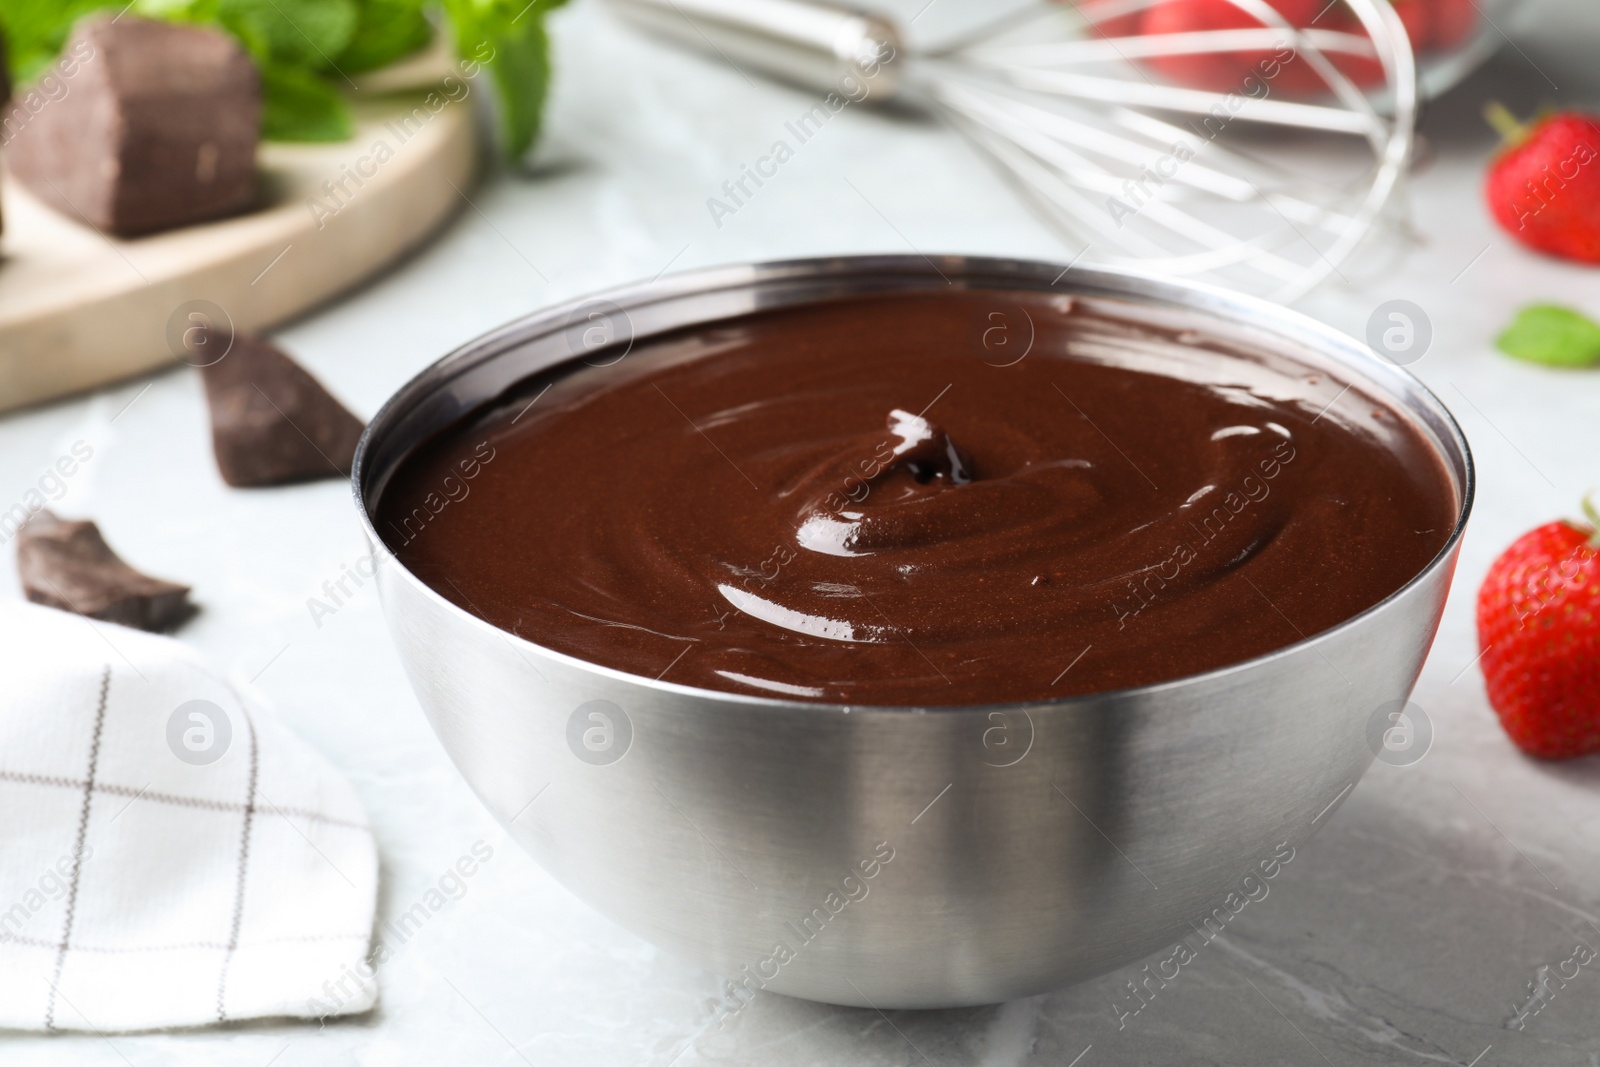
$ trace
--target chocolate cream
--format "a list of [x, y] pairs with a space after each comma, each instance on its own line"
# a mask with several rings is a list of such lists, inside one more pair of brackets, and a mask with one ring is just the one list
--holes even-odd
[[1380, 602], [1420, 572], [1449, 540], [1458, 504], [1437, 452], [1413, 423], [1359, 382], [1244, 343], [1117, 317], [1112, 306], [1040, 292], [962, 291], [864, 297], [764, 313], [664, 335], [535, 376], [414, 451], [383, 488], [375, 525], [401, 562], [443, 596], [501, 628], [553, 650], [644, 677], [738, 693], [868, 705], [952, 705], [1049, 699], [1160, 682], [1240, 662], [1313, 636]]

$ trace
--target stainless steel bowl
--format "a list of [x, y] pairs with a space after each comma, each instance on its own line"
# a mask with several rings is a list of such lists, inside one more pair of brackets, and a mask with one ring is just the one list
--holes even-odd
[[1333, 813], [1374, 758], [1374, 725], [1409, 694], [1437, 629], [1474, 491], [1469, 446], [1447, 410], [1419, 382], [1352, 339], [1293, 311], [1226, 292], [1128, 274], [1012, 260], [873, 256], [737, 266], [677, 275], [531, 315], [454, 352], [405, 385], [371, 422], [355, 459], [355, 500], [374, 546], [373, 504], [398, 461], [416, 444], [531, 373], [603, 345], [608, 359], [636, 338], [767, 308], [823, 301], [845, 294], [968, 287], [1066, 292], [1213, 331], [1232, 331], [1362, 382], [1410, 416], [1436, 447], [1459, 500], [1459, 521], [1438, 558], [1384, 602], [1328, 631], [1267, 656], [1169, 683], [1062, 701], [936, 709], [837, 706], [710, 692], [599, 667], [513, 637], [448, 602], [391, 559], [378, 569], [382, 601], [414, 690], [450, 756], [490, 811], [544, 867], [582, 899], [640, 936], [731, 978], [723, 1011], [734, 1011], [760, 988], [841, 1004], [910, 1007], [973, 1005], [1038, 993], [1098, 974], [1224, 924]]

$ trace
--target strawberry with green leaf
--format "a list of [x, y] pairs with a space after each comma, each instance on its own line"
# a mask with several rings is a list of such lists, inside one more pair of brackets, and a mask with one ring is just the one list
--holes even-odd
[[1494, 562], [1478, 594], [1477, 609], [1480, 661], [1490, 702], [1511, 740], [1530, 755], [1549, 759], [1571, 758], [1600, 751], [1600, 533], [1600, 516], [1591, 500], [1583, 503], [1588, 522], [1554, 522], [1525, 534]]
[[1506, 143], [1490, 165], [1485, 184], [1485, 195], [1492, 214], [1501, 227], [1526, 246], [1548, 254], [1589, 263], [1600, 263], [1600, 122], [1595, 117], [1575, 112], [1552, 113], [1525, 124], [1503, 106], [1492, 102], [1485, 111], [1486, 117], [1501, 133]]

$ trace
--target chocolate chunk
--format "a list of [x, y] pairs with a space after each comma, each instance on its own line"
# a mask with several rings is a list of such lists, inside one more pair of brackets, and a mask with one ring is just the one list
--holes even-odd
[[259, 135], [260, 89], [256, 66], [233, 39], [213, 29], [101, 13], [79, 21], [61, 56], [75, 65], [69, 77], [60, 80], [68, 90], [35, 111], [14, 110], [7, 165], [33, 194], [63, 213], [118, 236], [132, 236], [217, 218], [248, 208], [255, 198], [255, 150]]
[[17, 542], [17, 568], [26, 597], [33, 602], [106, 621], [153, 631], [170, 630], [190, 617], [198, 610], [188, 599], [189, 587], [141, 574], [116, 557], [93, 521], [67, 521], [46, 510], [38, 512], [19, 530]]
[[237, 334], [223, 359], [200, 368], [209, 402], [214, 454], [224, 482], [235, 487], [267, 486], [349, 475], [364, 424], [335, 399], [318, 381], [269, 341]]

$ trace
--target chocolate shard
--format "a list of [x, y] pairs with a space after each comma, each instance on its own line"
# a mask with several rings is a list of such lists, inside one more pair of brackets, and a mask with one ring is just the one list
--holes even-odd
[[235, 487], [269, 486], [349, 475], [364, 424], [352, 414], [311, 375], [278, 348], [262, 338], [238, 334], [222, 359], [200, 368], [209, 404], [214, 454], [224, 482]]
[[25, 595], [32, 602], [110, 622], [152, 631], [165, 631], [176, 627], [197, 612], [188, 598], [189, 587], [142, 574], [125, 563], [111, 550], [93, 521], [66, 521], [45, 509], [35, 514], [17, 533], [17, 567]]
[[33, 194], [63, 213], [117, 236], [133, 236], [222, 217], [250, 207], [255, 198], [255, 158], [261, 108], [259, 78], [252, 60], [232, 38], [213, 29], [103, 13], [80, 19], [61, 56], [73, 65], [63, 94], [35, 110], [18, 106], [8, 118], [8, 166]]

